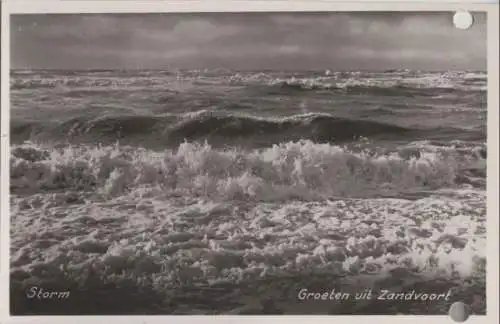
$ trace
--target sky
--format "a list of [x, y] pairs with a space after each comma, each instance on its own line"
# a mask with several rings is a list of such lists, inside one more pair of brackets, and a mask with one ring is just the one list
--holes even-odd
[[481, 70], [486, 69], [486, 13], [474, 13], [474, 25], [465, 31], [453, 27], [453, 12], [420, 13], [416, 12], [353, 12], [349, 13], [209, 13], [187, 14], [73, 14], [11, 15], [11, 68], [18, 69], [107, 69], [223, 68], [243, 70], [271, 69], [276, 70], [305, 70], [328, 69], [336, 70], [381, 69], [458, 70], [468, 69]]

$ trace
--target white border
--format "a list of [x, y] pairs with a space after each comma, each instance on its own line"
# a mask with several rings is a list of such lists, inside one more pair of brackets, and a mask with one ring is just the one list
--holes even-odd
[[4, 8], [12, 14], [19, 13], [127, 13], [184, 12], [244, 12], [248, 11], [259, 12], [296, 11], [294, 12], [311, 11], [453, 11], [457, 10], [486, 11], [498, 4], [499, 0], [435, 0], [426, 2], [425, 0], [406, 0], [402, 1], [394, 0], [364, 0], [357, 2], [345, 0], [340, 1], [330, 0], [163, 0], [37, 0], [4, 0]]
[[137, 1], [42, 1], [5, 0], [2, 4], [2, 41], [1, 124], [2, 135], [1, 140], [0, 206], [1, 210], [0, 229], [0, 319], [1, 323], [77, 323], [118, 321], [122, 323], [164, 323], [168, 321], [187, 323], [258, 323], [262, 322], [301, 323], [305, 322], [324, 323], [352, 323], [350, 322], [373, 324], [378, 323], [403, 322], [418, 323], [424, 319], [427, 323], [454, 323], [448, 316], [376, 316], [276, 316], [85, 316], [24, 316], [10, 317], [8, 304], [9, 300], [9, 210], [9, 144], [8, 137], [2, 134], [9, 134], [9, 86], [10, 82], [9, 63], [10, 46], [9, 29], [9, 15], [16, 13], [112, 13], [181, 12], [308, 11], [448, 11], [463, 10], [487, 12], [488, 46], [488, 168], [487, 189], [488, 203], [487, 288], [487, 316], [471, 316], [466, 323], [499, 323], [498, 263], [499, 259], [499, 182], [498, 178], [499, 150], [499, 23], [498, 0], [484, 0], [479, 5], [476, 1], [452, 0], [430, 1], [426, 3], [420, 0], [407, 0], [403, 3], [392, 0], [386, 0], [382, 3], [372, 0], [361, 3], [330, 1], [262, 0], [232, 0]]

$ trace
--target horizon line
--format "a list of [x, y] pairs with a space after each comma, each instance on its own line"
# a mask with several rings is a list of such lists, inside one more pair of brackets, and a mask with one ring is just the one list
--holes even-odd
[[415, 71], [428, 72], [450, 72], [457, 71], [462, 72], [466, 71], [481, 72], [487, 72], [489, 69], [473, 69], [469, 68], [465, 69], [419, 69], [397, 68], [373, 69], [359, 68], [361, 69], [337, 69], [329, 68], [307, 69], [271, 69], [267, 68], [259, 69], [240, 69], [221, 67], [217, 67], [213, 68], [77, 68], [73, 69], [67, 68], [10, 68], [9, 71], [51, 71], [94, 72], [129, 71], [161, 71], [165, 72], [170, 71], [174, 72], [177, 71], [201, 71], [206, 70], [210, 71], [217, 70], [224, 70], [238, 72], [310, 72], [329, 71], [333, 73], [338, 72], [357, 72], [366, 71], [375, 72], [406, 71], [411, 72]]

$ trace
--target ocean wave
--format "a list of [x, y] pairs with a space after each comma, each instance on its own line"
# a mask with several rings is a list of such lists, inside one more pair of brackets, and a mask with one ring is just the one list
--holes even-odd
[[18, 71], [13, 73], [10, 82], [11, 90], [34, 89], [40, 88], [51, 89], [97, 88], [118, 88], [157, 87], [168, 89], [180, 83], [193, 83], [197, 85], [220, 86], [234, 85], [239, 86], [260, 86], [268, 89], [268, 91], [285, 90], [313, 90], [346, 91], [353, 93], [395, 96], [431, 96], [443, 92], [486, 92], [486, 75], [482, 73], [459, 72], [431, 73], [416, 73], [411, 71], [395, 72], [335, 72], [319, 74], [313, 72], [289, 74], [281, 72], [253, 72], [243, 73], [239, 72], [185, 71], [170, 72], [166, 71], [68, 71], [62, 72], [52, 71], [38, 71], [34, 74]]
[[177, 145], [186, 140], [208, 140], [214, 143], [225, 144], [235, 144], [230, 141], [241, 141], [247, 139], [251, 139], [265, 146], [280, 142], [304, 139], [308, 139], [318, 142], [340, 142], [351, 141], [361, 137], [380, 138], [418, 138], [424, 136], [428, 136], [434, 132], [456, 134], [464, 136], [467, 132], [455, 129], [413, 129], [381, 122], [362, 119], [358, 120], [336, 117], [330, 114], [322, 113], [311, 113], [282, 117], [259, 117], [248, 115], [229, 114], [224, 112], [203, 110], [184, 114], [164, 114], [160, 116], [140, 115], [112, 115], [96, 117], [89, 116], [73, 118], [63, 122], [56, 122], [44, 123], [36, 121], [12, 121], [11, 126], [11, 132], [13, 139], [18, 142], [27, 140], [84, 141], [98, 141], [102, 143], [114, 142], [118, 139], [128, 140], [139, 139], [145, 144], [154, 142], [158, 145]]
[[421, 74], [407, 71], [398, 73], [392, 72], [388, 73], [374, 72], [337, 72], [321, 75], [308, 74], [299, 76], [278, 76], [271, 74], [235, 74], [228, 79], [235, 84], [272, 87], [270, 91], [315, 91], [346, 92], [350, 94], [361, 94], [411, 97], [416, 96], [434, 96], [445, 93], [482, 92], [486, 91], [486, 75], [482, 73], [454, 73], [450, 72], [442, 73], [427, 73]]
[[264, 136], [281, 135], [282, 139], [310, 139], [321, 142], [351, 140], [355, 138], [380, 135], [384, 134], [403, 135], [413, 131], [403, 127], [366, 120], [354, 120], [336, 117], [329, 114], [313, 113], [303, 114], [280, 118], [269, 118], [246, 116], [226, 115], [222, 116], [209, 112], [205, 112], [196, 115], [192, 118], [187, 118], [169, 128], [169, 136], [182, 140], [186, 139], [190, 140], [214, 136], [229, 137], [246, 137], [259, 135]]
[[10, 86], [11, 90], [34, 89], [77, 89], [86, 88], [92, 90], [100, 88], [104, 89], [108, 89], [112, 88], [117, 89], [122, 89], [131, 88], [131, 91], [138, 87], [143, 87], [160, 86], [167, 87], [172, 80], [169, 78], [146, 76], [141, 74], [141, 75], [125, 77], [109, 77], [96, 75], [84, 76], [55, 76], [32, 78], [11, 78]]
[[469, 150], [467, 154], [444, 150], [440, 151], [412, 150], [406, 147], [398, 152], [379, 154], [367, 152], [354, 153], [344, 148], [327, 144], [317, 144], [310, 141], [284, 143], [260, 150], [216, 149], [207, 144], [184, 143], [176, 149], [159, 152], [121, 146], [68, 146], [48, 149], [32, 144], [13, 146], [11, 153], [11, 192], [15, 194], [45, 191], [78, 191], [97, 192], [105, 196], [115, 196], [146, 187], [151, 189], [157, 195], [176, 194], [217, 199], [247, 199], [261, 201], [292, 199], [310, 200], [336, 197], [389, 195], [404, 192], [450, 188], [463, 184], [484, 186], [484, 180], [477, 179], [479, 173], [484, 172], [485, 165], [477, 151]]
[[449, 94], [468, 92], [485, 92], [486, 86], [482, 84], [484, 80], [478, 81], [464, 81], [462, 85], [453, 85], [455, 86], [434, 84], [427, 85], [423, 84], [413, 84], [410, 82], [404, 82], [397, 80], [360, 80], [352, 79], [336, 81], [337, 80], [324, 80], [321, 78], [293, 78], [284, 80], [278, 79], [267, 83], [270, 87], [267, 91], [272, 93], [278, 91], [278, 92], [323, 91], [329, 91], [333, 93], [340, 93], [354, 95], [394, 96], [403, 97], [432, 97]]

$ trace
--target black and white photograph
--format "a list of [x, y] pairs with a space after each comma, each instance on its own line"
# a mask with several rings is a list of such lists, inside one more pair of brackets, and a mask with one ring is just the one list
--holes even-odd
[[10, 315], [447, 315], [451, 308], [462, 316], [486, 315], [487, 113], [487, 13], [444, 11], [357, 11], [348, 12], [267, 12], [14, 14], [10, 15], [10, 199]]

